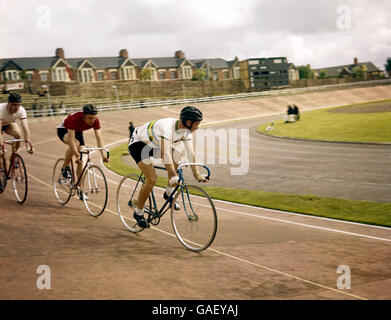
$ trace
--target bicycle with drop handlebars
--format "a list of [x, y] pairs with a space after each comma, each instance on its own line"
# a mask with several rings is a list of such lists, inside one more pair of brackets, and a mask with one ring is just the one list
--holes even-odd
[[78, 194], [83, 202], [87, 211], [91, 216], [98, 217], [104, 212], [107, 204], [108, 194], [108, 190], [106, 178], [101, 168], [93, 163], [90, 157], [91, 153], [98, 150], [103, 150], [107, 152], [107, 158], [109, 158], [109, 151], [105, 148], [89, 148], [85, 147], [80, 150], [80, 161], [82, 158], [83, 154], [87, 155], [87, 160], [78, 179], [74, 169], [73, 156], [70, 163], [71, 165], [71, 179], [63, 177], [62, 170], [65, 159], [61, 158], [57, 160], [54, 166], [52, 178], [52, 183], [55, 196], [58, 202], [63, 205], [67, 204], [72, 196]]
[[[15, 196], [19, 204], [23, 204], [27, 197], [28, 187], [28, 183], [27, 172], [24, 161], [22, 157], [16, 150], [16, 142], [24, 142], [30, 146], [30, 150], [33, 150], [31, 143], [27, 140], [23, 139], [12, 139], [4, 141], [3, 145], [0, 146], [1, 150], [0, 163], [0, 193], [4, 192], [7, 184], [7, 180], [11, 180], [12, 185]], [[6, 166], [5, 148], [5, 144], [12, 145], [12, 151], [9, 166], [7, 170]]]
[[[199, 166], [204, 168], [208, 174], [205, 178], [209, 180], [210, 174], [209, 168], [201, 164], [193, 163], [185, 163], [178, 166], [177, 171], [179, 178], [179, 182], [169, 197], [159, 209], [155, 197], [154, 190], [152, 190], [144, 206], [144, 212], [147, 216], [146, 221], [153, 226], [157, 226], [166, 212], [171, 209], [171, 223], [176, 236], [182, 245], [188, 250], [198, 252], [205, 250], [211, 245], [215, 238], [217, 230], [217, 216], [215, 207], [212, 200], [206, 191], [202, 188], [196, 185], [187, 184], [184, 178], [183, 171], [183, 167], [192, 166]], [[123, 177], [118, 186], [117, 193], [117, 210], [121, 220], [125, 227], [133, 233], [137, 233], [145, 229], [137, 224], [133, 217], [133, 213], [137, 205], [137, 200], [139, 192], [145, 181], [142, 172], [140, 175], [134, 174], [130, 174]], [[175, 211], [175, 203], [179, 204], [180, 209]], [[166, 170], [164, 167], [154, 166], [157, 169]]]

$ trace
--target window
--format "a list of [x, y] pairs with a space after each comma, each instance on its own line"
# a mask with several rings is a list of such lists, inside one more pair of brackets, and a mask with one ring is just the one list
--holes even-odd
[[40, 72], [40, 75], [41, 81], [45, 81], [44, 82], [48, 81], [48, 72]]
[[223, 79], [228, 79], [229, 77], [229, 75], [228, 70], [223, 70]]
[[84, 68], [79, 71], [79, 81], [82, 82], [93, 82], [94, 80], [94, 74], [92, 69], [90, 68]]
[[118, 78], [118, 72], [116, 71], [110, 71], [110, 74], [111, 80], [117, 80]]
[[218, 72], [216, 71], [214, 72], [213, 73], [213, 80], [218, 80]]
[[30, 72], [26, 72], [27, 80], [32, 80], [33, 78], [33, 72], [29, 71]]
[[11, 71], [5, 71], [5, 75], [7, 79], [12, 80], [17, 80], [19, 79], [19, 75], [18, 71], [14, 70], [9, 70]]
[[[134, 67], [127, 66], [122, 69], [121, 70], [122, 79], [129, 80], [131, 80], [135, 79], [134, 72]], [[112, 71], [114, 71], [113, 69]]]
[[175, 79], [176, 78], [175, 71], [171, 71], [171, 79]]
[[100, 81], [104, 81], [104, 71], [98, 71], [97, 74], [97, 80]]
[[68, 73], [66, 71], [65, 67], [58, 67], [52, 70], [52, 81], [69, 81]]
[[282, 59], [275, 59], [274, 58], [273, 63], [278, 64], [278, 63], [282, 63]]
[[165, 72], [164, 71], [160, 71], [159, 73], [160, 77], [160, 80], [164, 80], [165, 78]]
[[186, 66], [182, 68], [182, 71], [183, 79], [191, 79], [192, 77], [192, 71], [190, 66]]
[[250, 65], [258, 65], [259, 64], [259, 60], [249, 60], [248, 63]]
[[234, 79], [239, 79], [240, 77], [240, 67], [235, 67], [234, 70]]

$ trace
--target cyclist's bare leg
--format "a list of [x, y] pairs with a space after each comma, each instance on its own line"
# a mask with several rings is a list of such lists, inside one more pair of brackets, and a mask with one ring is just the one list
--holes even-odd
[[140, 190], [138, 197], [137, 203], [137, 207], [139, 211], [143, 210], [144, 206], [144, 205], [157, 181], [157, 177], [155, 169], [152, 164], [147, 164], [142, 161], [141, 160], [138, 164], [139, 167], [143, 173], [145, 177], [145, 183]]
[[[77, 162], [77, 174], [78, 178], [80, 178], [82, 174], [82, 171], [86, 163], [87, 159], [86, 157], [82, 157], [82, 163]], [[84, 185], [84, 180], [86, 176], [86, 172], [84, 172], [84, 174], [80, 181], [79, 186], [82, 188]], [[81, 148], [82, 147], [79, 147], [79, 151]]]
[[[64, 168], [70, 164], [73, 154], [70, 147], [66, 150], [64, 163], [63, 168]], [[69, 147], [69, 137], [68, 133], [64, 135], [63, 139], [64, 143], [66, 143]], [[80, 149], [80, 144], [78, 140], [75, 140], [76, 146], [79, 151]]]
[[[21, 133], [19, 127], [16, 123], [13, 122], [8, 125], [5, 131], [7, 134], [11, 136], [15, 139], [21, 139]], [[15, 151], [16, 153], [18, 151], [20, 146], [20, 142], [16, 142], [14, 145]]]

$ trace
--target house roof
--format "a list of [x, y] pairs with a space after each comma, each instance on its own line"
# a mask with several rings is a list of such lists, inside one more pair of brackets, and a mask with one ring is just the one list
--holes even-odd
[[126, 59], [125, 59], [121, 57], [87, 57], [83, 58], [69, 58], [64, 60], [71, 65], [73, 69], [76, 69], [80, 67], [85, 60], [89, 61], [92, 64], [98, 69], [103, 68], [119, 68], [123, 63]]
[[[190, 60], [186, 59], [181, 59], [173, 57], [156, 57], [152, 58], [128, 58], [131, 62], [135, 63], [137, 67], [141, 69], [150, 61], [157, 65], [158, 68], [177, 68], [182, 65], [185, 60], [187, 60], [197, 68], [200, 68], [205, 62], [212, 69], [222, 69], [231, 68], [235, 62], [235, 60], [231, 61], [227, 61], [219, 58], [211, 59], [194, 59]], [[38, 69], [49, 69], [55, 65], [59, 58], [54, 56], [55, 57], [40, 57], [22, 58], [0, 59], [0, 70], [10, 63], [11, 60], [13, 62], [22, 69], [29, 70]], [[64, 59], [64, 61], [76, 70], [87, 60], [95, 67], [98, 69], [109, 68], [118, 68], [122, 66], [126, 59], [122, 57], [117, 56], [115, 57], [91, 57], [69, 58]]]
[[52, 67], [57, 61], [59, 57], [28, 57], [24, 58], [14, 58], [4, 59], [0, 60], [0, 69], [1, 69], [10, 61], [12, 61], [18, 66], [22, 69], [28, 70], [39, 69], [48, 69]]
[[207, 63], [211, 69], [223, 69], [230, 68], [230, 67], [227, 61], [223, 59], [219, 58], [214, 58], [216, 59], [195, 59], [189, 60], [198, 68], [200, 68], [206, 61]]
[[366, 66], [367, 70], [367, 72], [380, 72], [381, 70], [376, 67], [372, 62], [363, 62], [363, 63], [344, 65], [315, 69], [313, 70], [318, 73], [322, 70], [324, 70], [327, 72], [327, 76], [331, 77], [335, 77], [341, 74], [341, 72], [350, 73], [354, 67], [361, 67]]

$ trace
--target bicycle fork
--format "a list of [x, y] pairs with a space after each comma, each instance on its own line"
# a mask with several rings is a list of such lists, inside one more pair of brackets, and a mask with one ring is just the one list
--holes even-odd
[[191, 211], [189, 215], [187, 207], [186, 205], [185, 196], [184, 186], [181, 186], [182, 200], [184, 208], [187, 218], [189, 222], [198, 222], [198, 216], [195, 212], [193, 208], [192, 204], [190, 200], [190, 197], [188, 189], [185, 185], [185, 188], [188, 202], [188, 207], [190, 207]]

